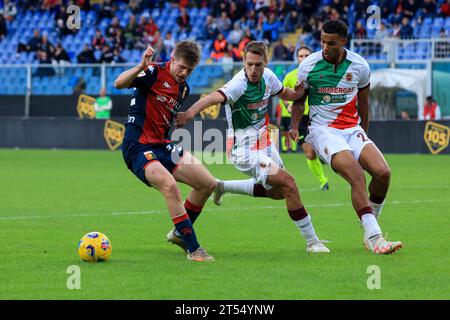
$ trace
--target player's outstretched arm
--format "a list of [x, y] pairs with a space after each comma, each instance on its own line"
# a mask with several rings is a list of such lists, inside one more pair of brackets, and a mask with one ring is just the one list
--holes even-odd
[[142, 56], [141, 63], [137, 66], [125, 71], [118, 76], [114, 82], [114, 87], [118, 89], [122, 89], [127, 88], [131, 85], [134, 79], [143, 71], [147, 68], [150, 63], [154, 53], [154, 49], [152, 47], [148, 47], [144, 52]]
[[306, 97], [306, 95], [301, 98], [301, 99], [294, 101], [292, 105], [291, 116], [291, 123], [289, 133], [290, 137], [295, 141], [298, 141], [299, 137], [299, 132], [298, 130], [299, 124], [304, 112], [304, 108]]
[[202, 98], [195, 103], [185, 112], [178, 112], [176, 115], [176, 127], [178, 128], [183, 126], [193, 118], [197, 114], [207, 108], [211, 106], [216, 104], [225, 102], [224, 96], [218, 92], [214, 92]]
[[301, 83], [297, 83], [293, 91], [293, 89], [286, 87], [283, 88], [283, 89], [278, 95], [279, 98], [285, 100], [291, 101], [295, 101], [301, 98], [305, 93], [305, 88], [303, 82], [299, 82]]

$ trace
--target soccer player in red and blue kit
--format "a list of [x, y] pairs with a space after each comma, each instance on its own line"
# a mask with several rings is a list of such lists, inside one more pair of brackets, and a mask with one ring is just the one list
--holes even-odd
[[[198, 242], [193, 228], [193, 224], [199, 215], [205, 203], [215, 188], [217, 182], [207, 169], [191, 154], [170, 140], [168, 133], [173, 124], [175, 115], [189, 94], [189, 87], [186, 80], [199, 62], [200, 58], [200, 49], [193, 41], [182, 41], [177, 44], [173, 56], [169, 62], [157, 64], [150, 62], [155, 50], [150, 47], [144, 52], [140, 64], [120, 74], [113, 84], [119, 89], [134, 87], [134, 93], [131, 101], [122, 148], [124, 159], [128, 167], [142, 182], [157, 189], [165, 198], [169, 213], [175, 226], [167, 235], [168, 241], [178, 245], [188, 252], [187, 259], [197, 261], [211, 261], [215, 260]], [[193, 188], [183, 205], [180, 191], [176, 182], [182, 182]]]

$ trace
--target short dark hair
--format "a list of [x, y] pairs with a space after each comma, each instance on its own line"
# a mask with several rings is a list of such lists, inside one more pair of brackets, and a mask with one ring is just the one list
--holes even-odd
[[180, 58], [184, 59], [186, 63], [194, 65], [198, 64], [200, 60], [201, 52], [199, 47], [195, 42], [187, 40], [176, 43], [174, 54], [174, 57], [178, 59]]
[[339, 20], [328, 20], [324, 22], [323, 26], [322, 31], [329, 34], [337, 34], [341, 37], [347, 39], [348, 35], [348, 27], [343, 21]]

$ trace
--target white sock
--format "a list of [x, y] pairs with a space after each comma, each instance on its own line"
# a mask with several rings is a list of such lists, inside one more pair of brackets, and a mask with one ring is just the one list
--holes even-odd
[[364, 229], [366, 238], [370, 239], [371, 238], [377, 235], [381, 235], [382, 233], [381, 229], [378, 224], [377, 220], [373, 214], [372, 213], [369, 213], [362, 215], [361, 220], [362, 225]]
[[373, 213], [377, 220], [379, 219], [379, 217], [381, 214], [385, 201], [384, 201], [380, 204], [373, 203], [373, 202], [369, 200], [369, 204], [372, 208], [373, 209]]
[[294, 221], [295, 224], [299, 229], [302, 235], [305, 239], [308, 245], [309, 245], [319, 240], [314, 229], [313, 225], [311, 221], [311, 216], [308, 214], [306, 217], [300, 220]]
[[231, 180], [223, 181], [224, 183], [224, 191], [227, 192], [237, 194], [241, 194], [245, 195], [254, 196], [253, 191], [255, 183], [254, 179], [249, 179], [247, 180]]

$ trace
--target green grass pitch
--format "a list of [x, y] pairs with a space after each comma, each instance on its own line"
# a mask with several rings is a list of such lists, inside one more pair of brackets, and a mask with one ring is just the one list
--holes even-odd
[[[215, 207], [210, 201], [195, 225], [199, 240], [217, 260], [213, 263], [200, 264], [188, 261], [179, 248], [166, 242], [165, 235], [172, 226], [162, 198], [157, 191], [146, 187], [126, 169], [120, 152], [98, 151], [66, 151], [0, 150], [0, 299], [450, 299], [450, 256], [449, 252], [450, 200], [450, 157], [425, 155], [386, 155], [393, 173], [390, 193], [379, 223], [389, 239], [402, 241], [405, 247], [392, 256], [375, 256], [362, 249], [362, 231], [350, 203], [350, 191], [346, 182], [327, 167], [331, 189], [326, 192], [318, 190], [318, 184], [307, 168], [303, 155], [283, 155], [286, 167], [295, 176], [302, 198], [313, 218], [316, 230], [321, 238], [330, 240], [329, 247], [333, 252], [328, 255], [308, 255], [305, 251], [305, 242], [287, 214], [284, 202], [241, 196], [226, 196], [222, 207]], [[77, 241], [88, 231], [100, 231], [109, 236], [113, 247], [111, 259], [105, 263], [91, 264], [80, 261], [76, 251]], [[246, 177], [229, 165], [209, 165], [209, 169], [218, 178], [238, 179]], [[81, 270], [81, 290], [69, 290], [65, 284], [68, 278], [67, 267], [77, 265]], [[381, 288], [371, 290], [367, 288], [369, 266], [379, 266]], [[182, 186], [183, 196], [187, 194], [189, 188]]]

